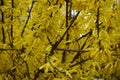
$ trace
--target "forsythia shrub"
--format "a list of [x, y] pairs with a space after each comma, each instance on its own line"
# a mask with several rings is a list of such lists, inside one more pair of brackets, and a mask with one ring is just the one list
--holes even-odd
[[120, 19], [120, 4], [114, 0], [0, 0], [0, 80], [94, 80], [98, 79], [109, 80], [120, 80], [120, 23], [119, 25]]

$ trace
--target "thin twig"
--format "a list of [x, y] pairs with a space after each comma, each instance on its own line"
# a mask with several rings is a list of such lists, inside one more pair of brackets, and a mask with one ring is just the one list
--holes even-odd
[[116, 56], [118, 56], [116, 57], [120, 56], [120, 54], [115, 53], [111, 55]]
[[80, 40], [90, 34], [92, 34], [92, 28], [89, 32], [84, 35], [81, 35], [83, 36], [79, 38], [74, 41], [75, 42]]
[[14, 48], [10, 49], [4, 49], [0, 48], [0, 51], [10, 51], [14, 50], [19, 51], [23, 49], [12, 49]]
[[65, 77], [66, 75], [69, 79], [73, 80], [73, 78], [68, 75], [65, 71], [61, 70], [56, 67], [49, 61], [50, 65], [52, 66], [55, 71], [56, 69], [56, 72], [58, 72], [64, 75]]
[[3, 27], [3, 24], [1, 30], [2, 28], [2, 30], [3, 42], [4, 44], [5, 42], [5, 31]]
[[76, 64], [70, 65], [69, 66], [70, 68], [75, 66], [86, 62], [87, 61], [92, 59], [93, 58], [89, 58], [84, 60], [74, 63]]
[[26, 27], [31, 16], [31, 14], [35, 1], [33, 0], [29, 11], [28, 12], [28, 16], [24, 26], [22, 31], [21, 36], [22, 37]]
[[26, 71], [28, 79], [29, 80], [30, 80], [30, 75], [28, 63], [25, 61], [24, 60], [26, 67]]
[[[80, 60], [81, 58], [81, 52], [77, 52], [77, 56], [80, 56]], [[72, 64], [75, 60], [76, 58], [75, 55], [71, 62]], [[77, 42], [79, 51], [80, 49], [80, 45], [78, 41]]]
[[66, 0], [66, 29], [68, 26], [68, 13], [69, 15], [68, 10], [68, 4], [69, 0]]
[[48, 41], [51, 46], [52, 44], [52, 42], [51, 42], [49, 37], [47, 36]]
[[[10, 45], [12, 49], [13, 45], [13, 23], [11, 26], [11, 31], [10, 35], [11, 39], [10, 40]], [[14, 7], [14, 0], [11, 1], [12, 8], [15, 8]], [[12, 10], [11, 21], [13, 21], [13, 9]]]
[[[98, 6], [97, 10], [96, 14], [97, 12], [96, 19], [97, 17], [96, 22], [97, 34], [99, 38], [100, 29], [100, 25], [102, 25], [98, 22], [100, 22], [100, 6]], [[99, 51], [101, 48], [101, 41], [100, 39], [98, 43], [99, 47]], [[98, 0], [97, 0], [96, 3], [100, 1]]]
[[[3, 25], [2, 26], [1, 31], [2, 29], [2, 35], [3, 39], [2, 40], [4, 44], [5, 42], [5, 31]], [[4, 19], [4, 11], [3, 13], [1, 9], [0, 12], [1, 10], [1, 18], [2, 16], [1, 20], [2, 24], [6, 23], [5, 22]], [[4, 2], [1, 1], [1, 5], [4, 5]]]
[[96, 27], [98, 31], [97, 34], [98, 32], [98, 38], [99, 36], [100, 29], [99, 26], [101, 24], [99, 24], [100, 12], [100, 7], [98, 7], [97, 12], [96, 18], [97, 16], [96, 23]]
[[84, 50], [74, 50], [61, 48], [57, 48], [54, 50], [64, 51], [77, 52], [88, 52], [90, 51]]
[[[81, 49], [82, 51], [85, 46], [87, 41], [92, 34], [92, 30], [89, 31], [91, 32], [88, 32], [85, 36], [89, 35], [85, 41], [84, 42], [81, 48], [80, 47], [80, 51]], [[74, 56], [72, 61], [70, 62], [74, 62], [77, 58], [78, 59], [80, 55], [81, 54], [84, 52], [79, 52], [81, 53], [78, 53]]]
[[[1, 18], [2, 16], [1, 20], [2, 24], [6, 23], [4, 21], [4, 11], [3, 13], [1, 9], [0, 8], [1, 14]], [[3, 24], [1, 29], [2, 29], [3, 42], [4, 44], [5, 42], [5, 31], [3, 27]], [[2, 0], [1, 1], [1, 6], [5, 5], [4, 4], [4, 1]]]
[[[11, 28], [9, 37], [10, 43], [10, 47], [13, 48], [13, 24], [11, 24]], [[14, 0], [11, 0], [12, 11], [11, 18], [12, 23], [13, 21], [13, 15], [14, 17], [13, 12], [14, 4]], [[13, 67], [17, 66], [15, 64], [15, 60], [14, 55], [15, 55], [12, 51], [11, 55], [12, 53], [12, 57]], [[14, 70], [13, 79], [16, 80], [16, 75], [15, 74], [16, 70], [15, 72]]]

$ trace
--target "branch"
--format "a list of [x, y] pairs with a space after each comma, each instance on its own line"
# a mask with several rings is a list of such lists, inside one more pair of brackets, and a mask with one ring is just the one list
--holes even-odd
[[32, 80], [37, 80], [38, 76], [39, 78], [40, 73], [44, 73], [44, 69], [40, 69], [42, 70], [38, 69], [34, 76], [34, 79]]
[[3, 13], [1, 9], [0, 8], [1, 14], [1, 18], [2, 16], [1, 20], [3, 24], [5, 23], [4, 18], [4, 11]]
[[78, 16], [80, 12], [81, 11], [79, 11], [76, 16], [75, 16], [71, 22], [71, 23], [66, 30], [62, 36], [59, 40], [55, 42], [56, 43], [52, 45], [52, 48], [50, 52], [49, 56], [51, 56], [55, 53], [52, 51], [54, 51], [63, 39], [66, 34], [74, 22]]
[[4, 5], [4, 1], [2, 0], [1, 1], [1, 6], [3, 6]]
[[[68, 27], [68, 23], [69, 19], [68, 20], [69, 16], [68, 18], [69, 12], [69, 8], [68, 10], [69, 4], [68, 6], [69, 0], [66, 0], [66, 29]], [[65, 61], [66, 56], [66, 52], [65, 50], [62, 54], [62, 61], [60, 62], [64, 63]], [[67, 31], [66, 36], [66, 41], [70, 40], [69, 39], [69, 33]], [[70, 45], [68, 44], [70, 43], [66, 43], [66, 46]]]
[[62, 36], [57, 43], [57, 47], [63, 39], [66, 34], [71, 27], [74, 22], [77, 18], [80, 12], [80, 10], [76, 15], [71, 22], [71, 23], [66, 30]]
[[33, 0], [29, 11], [28, 12], [28, 16], [24, 26], [22, 31], [21, 36], [22, 37], [26, 27], [31, 16], [31, 14], [35, 1]]

